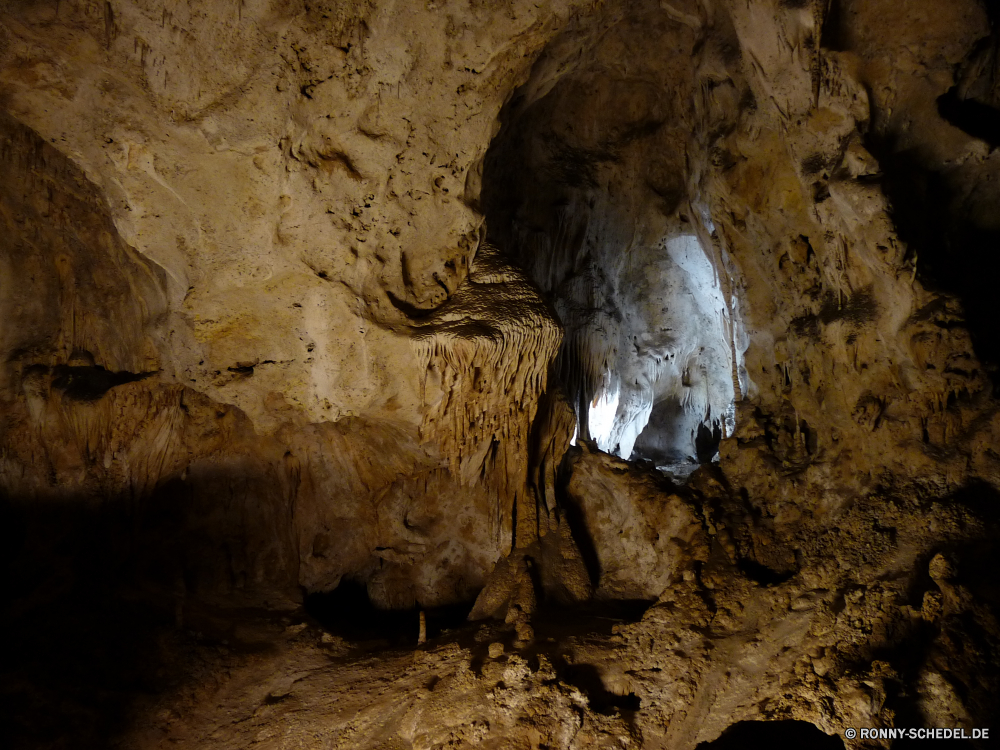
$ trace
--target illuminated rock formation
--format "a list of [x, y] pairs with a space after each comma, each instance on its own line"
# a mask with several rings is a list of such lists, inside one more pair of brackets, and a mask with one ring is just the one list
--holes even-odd
[[13, 652], [0, 668], [9, 747], [582, 748], [725, 747], [761, 733], [772, 742], [831, 741], [858, 727], [987, 726], [1000, 711], [997, 557], [1000, 428], [994, 298], [1000, 211], [997, 13], [993, 3], [867, 0], [665, 0], [561, 2], [48, 0], [0, 4], [0, 560], [8, 593], [1, 613]]

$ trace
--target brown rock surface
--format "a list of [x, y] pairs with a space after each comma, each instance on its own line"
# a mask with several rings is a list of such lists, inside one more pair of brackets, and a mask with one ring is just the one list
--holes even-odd
[[[1000, 464], [994, 286], [1000, 227], [998, 13], [992, 1], [655, 0], [586, 2], [51, 0], [0, 2], [0, 517], [5, 658], [0, 666], [3, 747], [438, 748], [696, 748], [741, 722], [762, 721], [774, 747], [791, 719], [833, 736], [859, 727], [987, 726], [1000, 712], [997, 552]], [[891, 747], [890, 740], [845, 739], [846, 747]]]

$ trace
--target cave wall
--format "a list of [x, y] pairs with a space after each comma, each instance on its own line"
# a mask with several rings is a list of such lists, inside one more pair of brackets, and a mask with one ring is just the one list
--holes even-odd
[[[991, 279], [995, 229], [995, 18], [979, 2], [585, 2], [105, 3], [60, 1], [0, 5], [0, 218], [0, 476], [11, 631], [30, 644], [5, 674], [9, 704], [24, 715], [58, 705], [68, 734], [139, 747], [308, 743], [321, 735], [330, 747], [695, 747], [739, 720], [801, 718], [832, 734], [854, 726], [985, 724], [997, 711], [996, 497], [1000, 480]], [[302, 598], [325, 594], [357, 581], [375, 608], [402, 610], [460, 604], [500, 620], [420, 648], [361, 653], [302, 613]], [[51, 664], [77, 663], [71, 698], [39, 651], [68, 616], [106, 663], [100, 632], [122, 601], [140, 602], [159, 618], [125, 682], [88, 696], [89, 657], [55, 651]], [[678, 484], [630, 455], [670, 463], [698, 453], [698, 428], [720, 430], [719, 461]], [[610, 429], [591, 442], [591, 408], [616, 393]], [[109, 726], [107, 701], [122, 701], [131, 713]], [[22, 747], [48, 731], [22, 718]]]

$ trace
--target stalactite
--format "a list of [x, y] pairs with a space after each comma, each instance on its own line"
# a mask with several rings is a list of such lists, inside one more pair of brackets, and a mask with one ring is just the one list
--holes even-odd
[[[550, 365], [558, 349], [562, 334], [560, 326], [524, 275], [502, 260], [497, 250], [488, 245], [481, 248], [465, 283], [445, 305], [414, 327], [412, 340], [424, 375], [425, 412], [420, 432], [424, 439], [437, 441], [455, 476], [468, 486], [481, 481], [499, 493], [500, 513], [496, 533], [518, 532], [516, 543], [531, 541], [534, 496], [528, 492], [526, 460], [530, 431]], [[427, 382], [430, 372], [438, 375], [440, 385], [435, 388]], [[516, 511], [519, 529], [509, 529]]]

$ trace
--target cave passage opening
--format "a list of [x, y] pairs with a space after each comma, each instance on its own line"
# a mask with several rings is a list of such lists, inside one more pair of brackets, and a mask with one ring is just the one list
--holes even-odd
[[[738, 275], [717, 236], [707, 206], [700, 204], [699, 176], [709, 156], [700, 139], [694, 110], [696, 34], [682, 25], [664, 23], [654, 11], [646, 21], [598, 27], [594, 42], [555, 43], [500, 113], [501, 127], [486, 153], [482, 174], [481, 207], [486, 217], [488, 239], [518, 263], [549, 300], [565, 330], [553, 374], [577, 416], [576, 435], [625, 460], [647, 461], [679, 480], [699, 465], [716, 459], [719, 441], [735, 431], [735, 400], [748, 391], [743, 356], [749, 343], [742, 322]], [[577, 56], [561, 57], [567, 49], [586, 50]]]
[[680, 232], [664, 238], [646, 258], [647, 286], [635, 286], [637, 298], [629, 301], [637, 312], [624, 317], [631, 325], [624, 332], [626, 339], [631, 333], [632, 347], [603, 372], [601, 381], [585, 415], [590, 437], [601, 450], [632, 460], [646, 460], [674, 476], [684, 477], [696, 466], [716, 459], [720, 440], [735, 430], [735, 408], [734, 357], [737, 372], [742, 365], [733, 335], [741, 329], [736, 299], [727, 300], [717, 269], [697, 233]]

